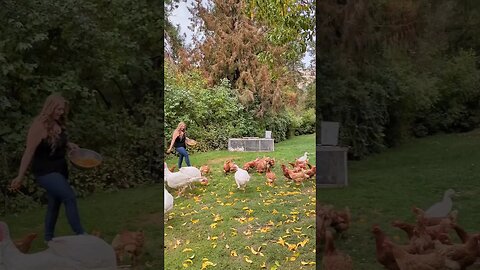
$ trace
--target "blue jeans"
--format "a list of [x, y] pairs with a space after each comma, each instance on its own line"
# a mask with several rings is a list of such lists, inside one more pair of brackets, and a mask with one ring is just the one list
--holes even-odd
[[185, 157], [185, 161], [187, 165], [187, 166], [191, 166], [190, 164], [189, 155], [185, 148], [183, 147], [179, 147], [175, 149], [179, 154], [178, 167], [180, 170], [183, 160], [184, 156]]
[[81, 224], [75, 196], [73, 189], [70, 186], [66, 178], [62, 174], [54, 172], [41, 176], [37, 177], [37, 183], [46, 190], [48, 199], [48, 205], [45, 220], [45, 240], [50, 241], [54, 236], [54, 232], [61, 204], [62, 202], [64, 205], [67, 219], [73, 231], [77, 234], [84, 234], [85, 232]]

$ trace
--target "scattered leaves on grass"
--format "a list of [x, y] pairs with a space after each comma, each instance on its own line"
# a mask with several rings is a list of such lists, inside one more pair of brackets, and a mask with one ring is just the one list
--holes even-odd
[[202, 261], [202, 266], [201, 270], [203, 270], [207, 268], [209, 266], [215, 266], [218, 264], [215, 264], [207, 259], [208, 258], [203, 258]]

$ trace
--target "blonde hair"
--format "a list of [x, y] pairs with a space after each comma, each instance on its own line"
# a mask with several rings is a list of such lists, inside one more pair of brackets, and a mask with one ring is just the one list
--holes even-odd
[[[69, 109], [69, 103], [64, 97], [57, 93], [54, 93], [47, 97], [41, 110], [39, 114], [36, 119], [41, 122], [44, 126], [47, 133], [47, 141], [51, 144], [52, 148], [52, 152], [54, 152], [56, 148], [59, 136], [59, 132], [54, 129], [56, 122], [63, 130], [66, 126], [67, 116]], [[53, 117], [54, 112], [58, 107], [64, 105], [64, 112], [57, 121]]]
[[[177, 126], [177, 127], [174, 132], [179, 133], [180, 129], [182, 125], [185, 126], [186, 126], [185, 122], [181, 121]], [[183, 136], [182, 137], [183, 139]]]

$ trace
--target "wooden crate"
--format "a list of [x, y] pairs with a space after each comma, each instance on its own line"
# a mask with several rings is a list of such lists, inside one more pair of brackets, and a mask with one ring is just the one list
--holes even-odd
[[347, 159], [348, 148], [344, 147], [332, 146], [317, 145], [316, 150], [316, 163], [317, 167], [316, 178], [317, 187], [337, 187], [348, 186], [348, 182]]

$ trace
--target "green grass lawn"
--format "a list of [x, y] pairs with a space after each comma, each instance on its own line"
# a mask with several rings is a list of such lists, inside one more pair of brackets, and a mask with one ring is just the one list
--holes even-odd
[[[290, 140], [276, 144], [274, 153], [247, 153], [220, 151], [192, 154], [190, 158], [193, 165], [198, 167], [207, 163], [213, 171], [209, 177], [209, 186], [196, 186], [193, 191], [187, 191], [185, 196], [175, 199], [174, 209], [170, 214], [171, 218], [165, 225], [165, 233], [162, 229], [164, 222], [161, 218], [162, 196], [162, 184], [148, 186], [108, 193], [98, 193], [78, 201], [83, 225], [87, 231], [99, 230], [106, 241], [110, 243], [115, 235], [124, 229], [145, 231], [146, 241], [145, 252], [141, 258], [141, 264], [147, 269], [161, 269], [160, 264], [165, 263], [165, 269], [201, 269], [203, 264], [208, 269], [260, 269], [263, 263], [270, 269], [315, 269], [315, 264], [302, 265], [302, 261], [307, 264], [315, 261], [315, 183], [311, 179], [302, 186], [287, 182], [281, 172], [280, 164], [293, 161], [307, 151], [311, 153], [310, 162], [315, 165], [314, 149], [315, 145], [315, 134], [295, 137]], [[265, 176], [253, 172], [245, 192], [237, 190], [233, 174], [223, 175], [223, 162], [231, 157], [241, 165], [245, 162], [264, 155], [276, 158], [276, 164], [273, 170], [277, 176], [277, 185], [273, 187], [265, 186]], [[39, 238], [34, 241], [33, 252], [46, 248], [42, 238], [45, 206], [31, 211], [0, 218], [8, 223], [13, 238], [17, 238], [33, 231], [39, 233]], [[70, 229], [66, 221], [62, 208], [56, 230], [57, 236], [71, 234]], [[165, 262], [160, 262], [160, 256], [162, 233], [165, 237]], [[283, 246], [276, 242], [281, 238], [296, 251], [289, 250], [287, 244]], [[176, 159], [166, 159], [169, 166], [176, 164]]]
[[[290, 140], [276, 144], [274, 152], [260, 153], [218, 151], [191, 155], [191, 161], [193, 166], [209, 165], [212, 170], [208, 186], [195, 188], [192, 192], [175, 200], [173, 210], [170, 214], [171, 219], [167, 222], [165, 232], [165, 269], [199, 269], [204, 265], [208, 269], [261, 269], [262, 264], [268, 269], [315, 269], [315, 244], [315, 184], [312, 179], [299, 186], [286, 180], [281, 171], [280, 164], [285, 164], [289, 161], [293, 161], [307, 151], [311, 153], [310, 162], [314, 165], [315, 134], [296, 137]], [[245, 162], [267, 155], [276, 159], [276, 164], [273, 170], [277, 176], [276, 187], [270, 187], [265, 184], [265, 174], [249, 173], [252, 177], [248, 184], [245, 192], [237, 189], [233, 174], [223, 175], [223, 164], [226, 159], [233, 159], [241, 168]], [[166, 159], [169, 167], [177, 163], [177, 159]], [[286, 242], [284, 247], [278, 242], [280, 238]]]
[[[406, 243], [404, 232], [390, 226], [390, 222], [397, 218], [411, 222], [415, 221], [409, 209], [414, 205], [425, 209], [441, 199], [445, 190], [452, 188], [458, 192], [458, 196], [453, 198], [454, 204], [453, 208], [459, 210], [458, 223], [469, 232], [480, 232], [480, 213], [479, 209], [480, 181], [480, 130], [463, 134], [441, 135], [414, 140], [401, 146], [371, 157], [363, 161], [349, 162], [349, 184], [348, 188], [324, 189], [318, 189], [317, 202], [331, 204], [339, 208], [350, 206], [353, 221], [345, 239], [338, 239], [335, 243], [337, 248], [349, 254], [354, 262], [354, 270], [367, 270], [384, 269], [376, 262], [375, 253], [375, 244], [371, 229], [372, 224], [379, 224], [395, 242]], [[459, 242], [458, 238], [453, 232], [452, 236], [455, 242]], [[468, 269], [480, 269], [473, 267]]]

